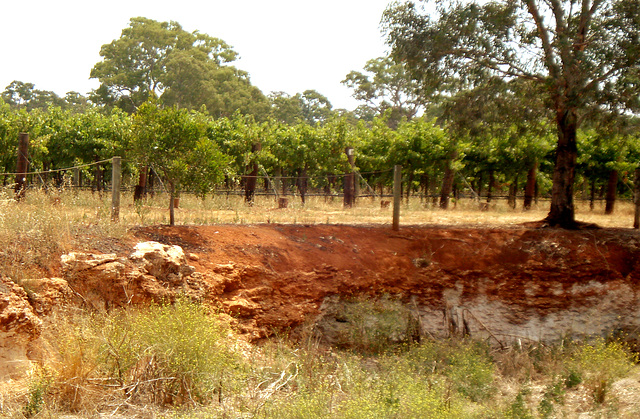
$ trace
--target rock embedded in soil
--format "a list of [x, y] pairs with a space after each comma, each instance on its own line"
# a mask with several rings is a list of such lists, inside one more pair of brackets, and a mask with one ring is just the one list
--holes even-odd
[[27, 293], [10, 279], [0, 276], [0, 381], [16, 378], [22, 375], [30, 368], [31, 364], [27, 356], [28, 345], [40, 336], [42, 322], [35, 314], [28, 300]]

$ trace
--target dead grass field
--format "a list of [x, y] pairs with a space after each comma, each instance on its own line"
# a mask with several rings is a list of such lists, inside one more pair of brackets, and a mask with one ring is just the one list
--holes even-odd
[[[257, 196], [252, 206], [247, 205], [240, 195], [221, 195], [209, 196], [204, 199], [187, 194], [181, 197], [176, 213], [176, 223], [182, 225], [233, 224], [256, 224], [269, 223], [292, 224], [361, 224], [392, 225], [392, 207], [381, 208], [380, 199], [359, 198], [354, 208], [344, 208], [341, 198], [308, 197], [304, 206], [298, 197], [289, 197], [289, 208], [279, 209], [273, 197]], [[510, 208], [505, 200], [498, 200], [491, 203], [486, 211], [481, 211], [478, 201], [467, 199], [452, 203], [450, 209], [442, 210], [431, 203], [423, 202], [419, 197], [413, 197], [408, 201], [403, 199], [401, 210], [401, 225], [458, 225], [485, 227], [508, 226], [541, 220], [548, 212], [549, 201], [541, 201], [529, 211], [523, 211], [521, 200], [516, 209]], [[107, 193], [101, 194], [84, 191], [78, 192], [68, 191], [45, 194], [39, 190], [28, 194], [25, 202], [15, 203], [7, 193], [1, 202], [0, 213], [6, 219], [13, 211], [17, 215], [45, 213], [51, 216], [55, 214], [62, 222], [91, 226], [102, 225], [110, 222], [111, 206], [111, 195]], [[121, 198], [120, 229], [133, 226], [167, 224], [169, 215], [167, 194], [158, 194], [145, 200], [140, 204], [134, 204], [132, 194], [124, 193]], [[576, 217], [579, 221], [593, 223], [606, 228], [633, 228], [634, 205], [628, 201], [618, 201], [613, 215], [604, 215], [604, 202], [597, 202], [594, 209], [590, 211], [588, 202], [576, 201]]]

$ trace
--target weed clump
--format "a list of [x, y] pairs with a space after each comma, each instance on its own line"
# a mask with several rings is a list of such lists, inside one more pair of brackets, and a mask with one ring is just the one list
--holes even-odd
[[47, 401], [49, 408], [75, 412], [99, 409], [124, 396], [128, 403], [151, 404], [159, 406], [195, 406], [215, 402], [223, 404], [227, 396], [235, 391], [243, 370], [240, 358], [232, 349], [228, 326], [202, 305], [180, 299], [174, 304], [153, 305], [141, 310], [130, 309], [104, 314], [67, 313], [54, 319], [46, 337], [50, 343], [52, 378], [45, 391], [35, 392], [28, 409], [33, 412]]
[[597, 338], [592, 342], [580, 345], [567, 363], [567, 376], [565, 381], [569, 387], [581, 383], [588, 389], [595, 403], [600, 404], [605, 402], [611, 386], [616, 379], [626, 376], [638, 361], [638, 355], [630, 352], [628, 346], [619, 340], [607, 341], [602, 338]]

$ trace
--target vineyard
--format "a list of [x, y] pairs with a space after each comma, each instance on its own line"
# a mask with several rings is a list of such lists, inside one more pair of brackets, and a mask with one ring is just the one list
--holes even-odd
[[[110, 158], [122, 156], [124, 189], [137, 190], [138, 197], [154, 190], [203, 196], [210, 194], [243, 194], [248, 203], [258, 194], [268, 194], [304, 203], [309, 196], [321, 195], [329, 199], [341, 198], [349, 207], [357, 195], [383, 199], [391, 194], [394, 165], [402, 165], [403, 197], [420, 197], [426, 204], [448, 209], [450, 199], [474, 198], [490, 208], [492, 201], [506, 200], [511, 207], [529, 209], [533, 203], [549, 196], [554, 156], [554, 133], [552, 129], [523, 132], [519, 130], [498, 130], [493, 137], [467, 135], [460, 137], [426, 117], [400, 123], [396, 129], [390, 128], [383, 116], [368, 122], [351, 120], [347, 117], [334, 117], [322, 124], [286, 124], [272, 120], [257, 123], [252, 117], [238, 114], [230, 118], [213, 118], [204, 113], [163, 107], [153, 101], [143, 105], [134, 116], [116, 109], [107, 114], [95, 108], [81, 114], [53, 107], [46, 110], [18, 110], [0, 103], [0, 167], [5, 185], [13, 185], [17, 162], [19, 132], [29, 133], [27, 183], [30, 187], [61, 188], [72, 186], [100, 191], [108, 188], [111, 177]], [[576, 178], [577, 198], [589, 201], [592, 209], [596, 201], [606, 201], [606, 213], [613, 212], [616, 197], [631, 198], [633, 194], [633, 172], [640, 158], [638, 134], [602, 133], [593, 129], [578, 132], [579, 154]]]

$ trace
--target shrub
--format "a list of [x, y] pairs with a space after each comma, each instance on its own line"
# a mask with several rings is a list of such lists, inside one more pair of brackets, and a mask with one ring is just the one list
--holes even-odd
[[486, 346], [481, 343], [468, 340], [457, 340], [452, 339], [443, 341], [428, 341], [411, 349], [408, 355], [414, 367], [424, 373], [430, 371], [435, 374], [442, 374], [454, 390], [474, 401], [480, 401], [491, 397], [495, 392], [494, 379], [495, 367]]
[[417, 371], [405, 354], [383, 356], [375, 370], [368, 369], [357, 375], [353, 374], [355, 379], [351, 386], [348, 397], [338, 408], [335, 417], [348, 418], [394, 418], [399, 417], [406, 418], [460, 418], [462, 413], [454, 395], [450, 393], [447, 383], [439, 382], [423, 372]]
[[[67, 313], [53, 317], [46, 337], [51, 346], [52, 354], [50, 362], [54, 371], [52, 382], [45, 390], [54, 407], [72, 411], [98, 410], [102, 402], [116, 400], [124, 395], [128, 401], [163, 405], [202, 404], [213, 401], [223, 403], [225, 396], [235, 391], [238, 380], [243, 374], [242, 364], [230, 345], [228, 327], [203, 306], [181, 299], [172, 305], [154, 305], [139, 311], [130, 308], [106, 314]], [[28, 411], [34, 412], [45, 398], [45, 394], [34, 390]]]
[[203, 402], [211, 401], [215, 397], [221, 402], [226, 391], [233, 389], [236, 373], [240, 366], [239, 359], [229, 348], [228, 336], [229, 330], [223, 323], [209, 313], [203, 306], [180, 299], [173, 305], [155, 305], [131, 318], [129, 345], [120, 349], [120, 358], [126, 366], [133, 360], [137, 362], [128, 372], [131, 390], [142, 391], [143, 387], [138, 384], [143, 383], [150, 390], [156, 402], [166, 403]]
[[566, 382], [573, 383], [580, 379], [589, 390], [596, 403], [603, 403], [611, 386], [615, 379], [623, 377], [628, 374], [633, 366], [637, 361], [637, 355], [631, 353], [626, 345], [618, 340], [607, 342], [601, 338], [597, 338], [592, 342], [578, 346], [575, 352], [569, 361], [567, 366], [568, 376]]

